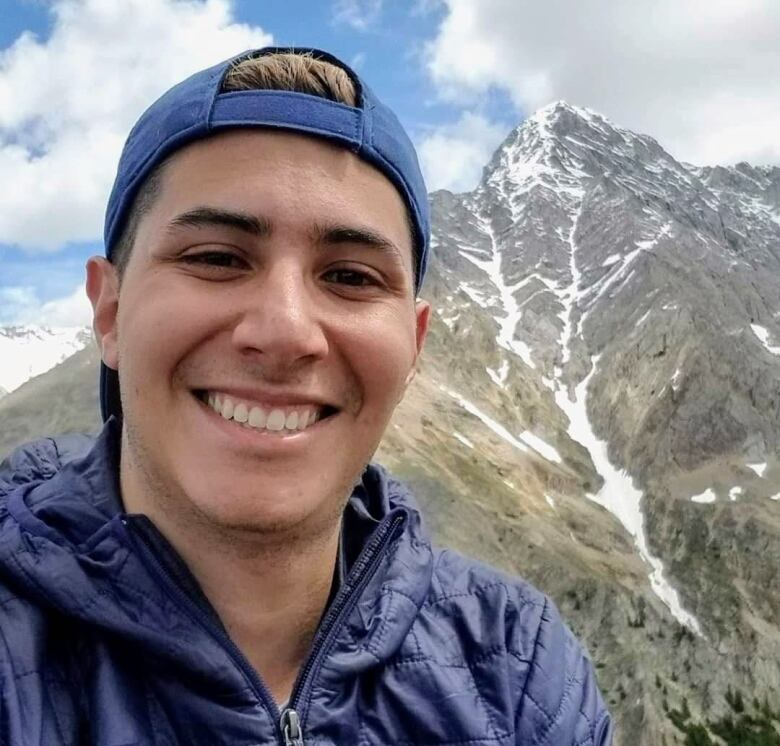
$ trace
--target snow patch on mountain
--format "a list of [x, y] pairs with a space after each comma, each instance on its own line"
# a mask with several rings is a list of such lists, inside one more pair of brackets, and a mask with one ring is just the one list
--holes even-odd
[[702, 635], [700, 624], [694, 615], [683, 608], [676, 591], [666, 579], [662, 562], [649, 552], [644, 529], [644, 516], [641, 509], [642, 492], [636, 489], [630, 475], [623, 470], [616, 469], [609, 460], [607, 442], [598, 439], [593, 430], [587, 414], [586, 403], [588, 385], [597, 368], [599, 356], [592, 356], [590, 373], [575, 387], [574, 400], [570, 399], [563, 387], [555, 393], [556, 402], [569, 418], [568, 434], [587, 449], [598, 472], [605, 482], [597, 494], [588, 494], [589, 498], [612, 513], [632, 536], [640, 556], [651, 568], [649, 578], [652, 589], [679, 622], [697, 634]]
[[716, 495], [714, 491], [710, 488], [701, 493], [695, 495], [691, 497], [691, 501], [702, 504], [708, 504], [716, 502]]
[[[559, 317], [563, 322], [563, 327], [558, 344], [561, 349], [561, 364], [564, 365], [569, 361], [571, 353], [571, 344], [574, 338], [579, 335], [583, 319], [578, 319], [575, 328], [573, 320], [573, 312], [577, 308], [580, 297], [580, 286], [581, 274], [577, 266], [576, 257], [576, 233], [582, 212], [582, 205], [583, 193], [579, 194], [579, 203], [571, 219], [571, 228], [567, 240], [569, 253], [570, 286], [558, 296], [562, 307]], [[556, 368], [556, 378], [561, 372]]]
[[10, 393], [30, 379], [49, 370], [85, 347], [91, 341], [91, 330], [87, 327], [44, 327], [30, 325], [0, 327], [0, 388]]
[[759, 339], [767, 351], [774, 355], [780, 355], [780, 347], [770, 345], [768, 341], [769, 333], [765, 327], [757, 324], [750, 324], [751, 328], [753, 332]]
[[635, 270], [634, 264], [636, 259], [645, 252], [651, 252], [662, 238], [671, 235], [671, 223], [666, 222], [660, 229], [656, 235], [649, 239], [635, 242], [637, 247], [624, 256], [619, 264], [617, 262], [609, 266], [616, 267], [605, 274], [603, 278], [589, 288], [586, 294], [587, 304], [587, 310], [583, 311], [580, 327], [600, 299], [610, 291], [614, 293], [624, 286]]
[[514, 296], [517, 286], [507, 285], [501, 270], [502, 255], [492, 228], [487, 220], [481, 219], [481, 230], [489, 237], [491, 249], [490, 260], [480, 259], [470, 252], [462, 251], [461, 254], [476, 266], [486, 273], [498, 292], [500, 303], [504, 314], [494, 317], [499, 327], [499, 332], [496, 340], [499, 346], [519, 356], [531, 369], [536, 367], [531, 357], [530, 347], [515, 337], [515, 331], [522, 315], [520, 308]]
[[562, 459], [558, 451], [538, 437], [526, 430], [519, 437], [515, 437], [502, 425], [486, 414], [475, 405], [455, 391], [441, 384], [439, 389], [452, 398], [464, 409], [470, 414], [476, 417], [498, 436], [517, 449], [525, 453], [533, 451], [547, 460], [556, 463], [562, 463]]
[[734, 486], [729, 491], [729, 497], [731, 501], [736, 501], [738, 497], [742, 495], [744, 491], [741, 486]]
[[486, 366], [486, 371], [495, 384], [503, 388], [506, 384], [509, 367], [508, 360], [503, 360], [500, 367], [496, 370]]
[[530, 431], [526, 430], [519, 435], [519, 439], [524, 442], [543, 456], [549, 461], [556, 463], [562, 463], [562, 459], [558, 451], [553, 447]]
[[460, 442], [465, 446], [473, 450], [474, 445], [468, 438], [457, 431], [453, 431], [453, 436]]

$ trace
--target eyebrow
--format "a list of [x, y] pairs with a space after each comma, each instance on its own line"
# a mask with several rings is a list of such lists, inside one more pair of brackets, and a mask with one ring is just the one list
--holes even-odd
[[[167, 225], [166, 230], [173, 231], [182, 227], [208, 227], [212, 226], [233, 228], [256, 237], [268, 237], [272, 231], [271, 223], [267, 218], [243, 212], [203, 206], [191, 209], [177, 215]], [[378, 232], [362, 226], [337, 225], [315, 225], [311, 233], [314, 240], [324, 247], [348, 244], [358, 245], [374, 249], [392, 256], [405, 265], [404, 254], [396, 244]]]
[[354, 244], [374, 249], [395, 256], [400, 262], [404, 263], [403, 253], [397, 245], [389, 239], [374, 230], [364, 227], [340, 225], [316, 225], [313, 231], [313, 235], [316, 241], [324, 246], [331, 246], [347, 244]]
[[262, 237], [268, 236], [271, 232], [270, 222], [265, 218], [241, 212], [209, 207], [198, 207], [175, 216], [168, 224], [167, 230], [174, 230], [181, 227], [208, 227], [212, 226], [232, 228], [255, 236]]

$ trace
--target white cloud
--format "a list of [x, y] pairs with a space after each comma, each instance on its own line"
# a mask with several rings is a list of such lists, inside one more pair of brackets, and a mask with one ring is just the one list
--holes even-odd
[[333, 6], [334, 22], [346, 24], [359, 31], [365, 31], [375, 24], [381, 13], [384, 0], [336, 0]]
[[230, 0], [53, 0], [53, 29], [45, 42], [26, 32], [0, 54], [0, 168], [6, 188], [0, 190], [0, 241], [32, 249], [55, 250], [68, 241], [94, 240], [101, 237], [103, 214], [122, 144], [135, 119], [163, 91], [189, 74], [246, 49], [272, 43], [272, 37], [261, 29], [233, 21]]
[[92, 310], [83, 283], [77, 287], [70, 295], [44, 303], [28, 322], [51, 326], [79, 326], [92, 325]]
[[365, 52], [359, 52], [354, 55], [350, 61], [350, 67], [354, 70], [360, 70], [363, 66], [366, 60], [366, 56]]
[[438, 128], [421, 140], [418, 147], [421, 164], [429, 190], [446, 189], [455, 192], [461, 192], [473, 189], [477, 184], [484, 166], [507, 133], [506, 126], [491, 123], [481, 115], [465, 111], [457, 123]]
[[41, 303], [34, 288], [25, 286], [16, 286], [0, 288], [0, 325], [25, 325], [30, 324], [56, 327], [92, 325], [92, 310], [86, 294], [84, 284], [80, 283], [71, 293], [63, 297]]
[[11, 325], [23, 323], [20, 319], [24, 313], [40, 305], [36, 296], [34, 288], [27, 286], [12, 286], [10, 287], [0, 287], [0, 325]]
[[677, 0], [638, 0], [622, 3], [605, 3], [600, 0], [549, 0], [543, 3], [526, 0], [444, 0], [448, 10], [427, 50], [429, 71], [443, 96], [466, 105], [494, 86], [509, 92], [520, 111], [528, 113], [558, 98], [595, 109], [624, 126], [653, 135], [677, 158], [697, 163], [730, 163], [743, 159], [755, 162], [780, 162], [780, 140], [777, 136], [777, 123], [780, 119], [780, 88], [775, 71], [780, 70], [780, 4], [775, 0], [710, 0], [706, 3], [681, 3]]

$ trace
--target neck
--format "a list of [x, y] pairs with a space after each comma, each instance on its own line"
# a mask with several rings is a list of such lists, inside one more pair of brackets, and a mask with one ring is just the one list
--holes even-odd
[[256, 532], [220, 527], [203, 520], [195, 520], [187, 510], [177, 510], [176, 499], [163, 497], [166, 491], [146, 485], [123, 460], [120, 477], [123, 502], [127, 511], [148, 516], [186, 563], [219, 616], [230, 636], [261, 676], [278, 703], [288, 699], [299, 670], [307, 655], [330, 594], [338, 549], [340, 517], [314, 531]]
[[262, 677], [278, 702], [288, 700], [299, 670], [307, 655], [330, 594], [338, 549], [339, 524], [326, 535], [311, 537], [308, 541], [287, 546], [246, 544], [245, 537], [234, 537], [230, 549], [226, 551], [223, 538], [219, 546], [202, 541], [192, 541], [180, 534], [167, 536], [197, 578], [202, 589], [217, 612], [231, 637]]

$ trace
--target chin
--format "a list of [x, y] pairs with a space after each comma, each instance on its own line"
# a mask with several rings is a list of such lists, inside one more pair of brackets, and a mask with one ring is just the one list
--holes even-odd
[[258, 480], [242, 489], [235, 483], [227, 490], [218, 488], [203, 490], [203, 483], [188, 493], [188, 501], [202, 521], [218, 531], [264, 534], [285, 533], [297, 530], [316, 531], [335, 521], [343, 508], [346, 496], [339, 500], [334, 497], [334, 493], [322, 494], [323, 484], [317, 485], [317, 490], [307, 489], [305, 485], [291, 489], [289, 476], [279, 483], [271, 481], [259, 486]]

